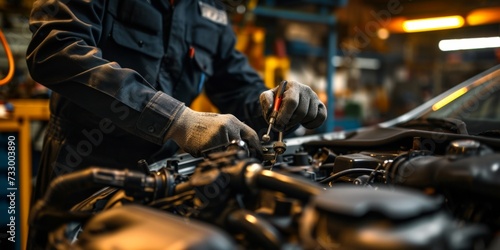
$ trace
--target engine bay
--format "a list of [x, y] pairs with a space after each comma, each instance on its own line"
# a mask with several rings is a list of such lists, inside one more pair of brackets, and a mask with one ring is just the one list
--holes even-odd
[[[236, 141], [211, 150], [204, 157], [196, 158], [186, 155], [180, 155], [149, 165], [143, 161], [139, 163], [140, 172], [94, 168], [73, 174], [57, 182], [32, 217], [32, 225], [49, 225], [48, 244], [63, 249], [105, 249], [109, 242], [115, 242], [122, 249], [133, 249], [134, 244], [124, 244], [130, 240], [132, 232], [138, 235], [144, 234], [142, 230], [152, 231], [146, 235], [156, 242], [152, 249], [161, 249], [170, 244], [184, 244], [186, 249], [458, 249], [494, 249], [499, 246], [497, 234], [500, 228], [500, 171], [500, 141], [494, 138], [408, 129], [375, 127], [346, 133], [285, 139], [286, 151], [278, 156], [272, 154], [272, 145], [267, 146], [268, 154], [263, 161], [250, 157], [244, 142]], [[61, 204], [57, 202], [69, 194], [67, 185], [76, 186], [80, 188], [104, 188], [80, 204]], [[76, 221], [79, 226], [77, 231], [69, 226]], [[47, 209], [64, 214], [48, 213]]]

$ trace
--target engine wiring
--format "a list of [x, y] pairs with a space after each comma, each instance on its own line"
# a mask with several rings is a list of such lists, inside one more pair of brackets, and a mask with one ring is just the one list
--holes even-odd
[[0, 79], [0, 86], [6, 84], [11, 81], [14, 75], [15, 66], [12, 52], [9, 46], [4, 34], [2, 30], [0, 28], [0, 40], [5, 51], [8, 61], [8, 65], [9, 69], [7, 75], [2, 79]]

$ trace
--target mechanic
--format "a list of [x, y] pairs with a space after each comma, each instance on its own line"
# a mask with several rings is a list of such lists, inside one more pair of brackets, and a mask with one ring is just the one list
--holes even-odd
[[[269, 111], [275, 89], [268, 90], [259, 76], [249, 65], [246, 58], [234, 49], [235, 36], [226, 13], [215, 0], [95, 0], [38, 0], [34, 3], [30, 18], [30, 29], [33, 35], [27, 51], [27, 62], [32, 78], [52, 90], [50, 106], [51, 115], [44, 143], [41, 163], [38, 171], [33, 200], [40, 198], [45, 192], [51, 180], [60, 175], [91, 166], [98, 166], [122, 169], [136, 167], [139, 160], [144, 159], [151, 162], [165, 158], [177, 152], [179, 148], [197, 157], [205, 149], [222, 145], [232, 140], [245, 140], [257, 158], [262, 154], [257, 131], [263, 131], [267, 125], [265, 117]], [[276, 126], [279, 131], [297, 127], [299, 123], [311, 129], [321, 125], [326, 118], [326, 109], [317, 96], [308, 86], [291, 81], [287, 86], [282, 105], [282, 111], [276, 120]], [[188, 107], [203, 89], [211, 102], [220, 110], [221, 114], [194, 111]], [[88, 193], [82, 193], [78, 200]]]

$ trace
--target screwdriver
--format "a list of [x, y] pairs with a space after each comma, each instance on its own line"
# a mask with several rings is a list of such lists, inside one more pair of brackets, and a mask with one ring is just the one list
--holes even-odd
[[267, 132], [267, 133], [262, 136], [262, 140], [265, 142], [269, 142], [270, 140], [270, 133], [271, 129], [275, 122], [283, 98], [283, 94], [286, 88], [287, 83], [286, 79], [280, 83], [276, 92], [276, 95], [274, 99], [273, 108], [272, 112], [269, 119], [269, 126]]

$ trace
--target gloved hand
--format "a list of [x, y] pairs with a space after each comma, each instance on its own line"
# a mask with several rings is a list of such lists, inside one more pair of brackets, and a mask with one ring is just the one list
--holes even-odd
[[[317, 95], [309, 86], [293, 81], [288, 81], [286, 87], [278, 114], [275, 121], [274, 127], [279, 131], [283, 131], [287, 129], [295, 127], [298, 123], [309, 129], [313, 129], [319, 127], [326, 119], [327, 114], [325, 105], [320, 101]], [[278, 87], [263, 92], [260, 96], [260, 101], [264, 116], [268, 122], [271, 113], [275, 95]]]
[[183, 150], [196, 157], [201, 156], [201, 151], [214, 147], [223, 145], [235, 140], [242, 140], [246, 142], [253, 156], [258, 158], [262, 157], [261, 148], [257, 133], [251, 128], [239, 120], [235, 116], [228, 114], [222, 114], [202, 112], [198, 112], [186, 107], [173, 123], [167, 132], [166, 137], [174, 140], [179, 146]]

